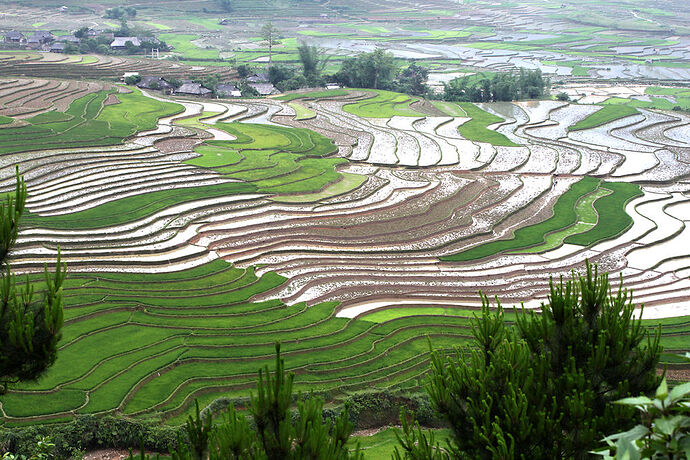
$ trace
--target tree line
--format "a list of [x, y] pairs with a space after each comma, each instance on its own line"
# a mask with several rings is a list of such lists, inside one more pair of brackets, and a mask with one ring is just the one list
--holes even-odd
[[[445, 84], [442, 93], [432, 92], [427, 84], [429, 70], [413, 62], [400, 69], [392, 53], [379, 48], [371, 52], [365, 53], [343, 60], [340, 69], [334, 73], [328, 74], [324, 71], [330, 58], [315, 46], [302, 43], [298, 48], [300, 67], [284, 65], [269, 65], [269, 80], [281, 91], [296, 90], [302, 88], [323, 86], [327, 83], [336, 83], [345, 87], [389, 90], [419, 96], [450, 101], [483, 102], [509, 101], [527, 99], [537, 99], [548, 95], [550, 83], [549, 78], [544, 78], [540, 70], [529, 70], [521, 69], [518, 73], [502, 72], [487, 76], [480, 74], [456, 78]], [[272, 26], [265, 29], [264, 38], [271, 44], [275, 43], [276, 30]], [[246, 65], [240, 65], [238, 71], [245, 71]]]
[[448, 101], [479, 102], [513, 101], [525, 99], [536, 99], [541, 98], [548, 94], [549, 79], [543, 77], [541, 70], [530, 70], [520, 69], [520, 73], [510, 73], [506, 72], [496, 73], [490, 77], [473, 75], [454, 79], [444, 86], [443, 98]]

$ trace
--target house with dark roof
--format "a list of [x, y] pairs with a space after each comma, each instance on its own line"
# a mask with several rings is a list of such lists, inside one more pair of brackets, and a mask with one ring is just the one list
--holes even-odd
[[204, 87], [199, 83], [189, 81], [185, 81], [175, 92], [176, 95], [187, 95], [201, 97], [210, 97], [212, 94], [212, 90]]
[[268, 73], [263, 72], [261, 73], [257, 73], [247, 78], [247, 82], [250, 83], [266, 83], [270, 81]]
[[136, 86], [143, 89], [160, 90], [167, 94], [172, 94], [174, 89], [172, 85], [163, 78], [156, 76], [142, 76], [140, 82]]
[[269, 83], [247, 83], [250, 87], [257, 91], [260, 96], [266, 96], [270, 95], [279, 94], [280, 92], [273, 84]]
[[37, 31], [27, 39], [27, 45], [37, 48], [44, 44], [53, 42], [56, 38], [51, 32], [47, 31]]
[[5, 34], [4, 39], [5, 42], [14, 43], [20, 43], [24, 41], [25, 40], [25, 36], [20, 32], [16, 31], [10, 31]]
[[79, 44], [80, 41], [81, 40], [73, 35], [63, 35], [65, 36], [61, 36], [57, 37], [56, 41], [60, 42], [67, 43]]
[[63, 53], [65, 50], [65, 44], [63, 43], [57, 42], [50, 45], [49, 52], [59, 53]]
[[139, 38], [135, 37], [115, 37], [113, 41], [110, 45], [110, 49], [126, 49], [126, 42], [130, 42], [137, 47], [141, 45]]
[[241, 90], [237, 86], [230, 84], [219, 84], [216, 89], [216, 94], [220, 97], [241, 97], [242, 95]]

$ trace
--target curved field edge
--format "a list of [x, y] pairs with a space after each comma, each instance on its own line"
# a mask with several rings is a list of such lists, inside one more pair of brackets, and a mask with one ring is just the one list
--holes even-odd
[[346, 159], [334, 156], [338, 149], [331, 140], [309, 129], [246, 123], [217, 123], [217, 127], [236, 137], [233, 141], [210, 141], [194, 150], [201, 156], [187, 161], [186, 163], [211, 169], [215, 172], [233, 179], [244, 181], [254, 185], [259, 192], [287, 197], [284, 201], [309, 201], [345, 193], [361, 185], [362, 181], [351, 176], [345, 177], [336, 167], [349, 163]]
[[639, 113], [636, 108], [631, 106], [618, 104], [607, 104], [600, 109], [583, 119], [568, 128], [570, 131], [574, 131], [594, 128], [619, 119]]
[[365, 91], [373, 95], [372, 97], [343, 105], [343, 111], [360, 117], [369, 118], [389, 118], [395, 116], [411, 116], [418, 117], [426, 115], [411, 108], [412, 103], [419, 101], [419, 99], [405, 94], [390, 91], [366, 89]]
[[[449, 256], [444, 256], [439, 259], [446, 261], [465, 261], [478, 259], [509, 251], [514, 254], [540, 252], [556, 248], [563, 243], [587, 246], [618, 236], [632, 225], [632, 219], [625, 211], [626, 204], [636, 197], [644, 195], [637, 184], [614, 182], [601, 182], [597, 179], [586, 177], [576, 183], [558, 199], [553, 208], [553, 216], [542, 222], [516, 230], [511, 238], [489, 242]], [[582, 213], [591, 214], [591, 207], [587, 206], [583, 207], [589, 200], [593, 200], [593, 209], [596, 216], [595, 225], [586, 224], [593, 216], [582, 219]]]
[[[643, 195], [639, 185], [627, 183], [611, 182], [604, 182], [601, 187], [612, 190], [612, 194], [605, 196], [595, 201], [594, 207], [600, 219], [594, 227], [587, 231], [579, 234], [569, 236], [563, 241], [566, 243], [584, 246], [589, 246], [614, 237], [619, 235], [628, 229], [633, 223], [633, 219], [624, 211], [628, 202], [637, 197]], [[602, 220], [602, 216], [605, 216], [605, 225]]]
[[22, 224], [28, 227], [39, 227], [51, 229], [89, 229], [119, 225], [145, 218], [172, 206], [195, 200], [245, 194], [255, 193], [257, 188], [250, 184], [237, 182], [228, 182], [214, 185], [200, 186], [193, 186], [150, 192], [114, 200], [78, 212], [49, 216], [42, 216], [36, 213], [26, 212]]
[[494, 255], [509, 250], [516, 250], [544, 243], [546, 234], [558, 230], [563, 229], [575, 223], [577, 218], [575, 207], [578, 201], [584, 196], [593, 192], [598, 188], [600, 180], [590, 177], [585, 177], [579, 181], [573, 184], [564, 194], [559, 197], [554, 206], [552, 216], [545, 221], [516, 230], [511, 238], [485, 243], [451, 255], [440, 257], [442, 261], [454, 262], [474, 260]]
[[120, 273], [76, 274], [65, 287], [66, 323], [57, 362], [39, 382], [14, 385], [1, 401], [9, 422], [44, 421], [75, 413], [123, 412], [134, 414], [154, 413], [172, 417], [184, 411], [196, 396], [215, 397], [242, 392], [255, 381], [256, 371], [271, 360], [273, 342], [282, 341], [287, 362], [298, 374], [296, 385], [297, 389], [340, 392], [373, 386], [387, 388], [405, 384], [425, 370], [427, 344], [423, 331], [433, 329], [439, 345], [448, 346], [468, 337], [467, 318], [460, 317], [439, 322], [434, 318], [401, 318], [376, 325], [368, 321], [335, 318], [337, 303], [331, 302], [307, 307], [303, 304], [286, 305], [279, 301], [251, 302], [252, 295], [272, 290], [286, 280], [270, 272], [258, 278], [251, 270], [238, 269], [223, 261], [217, 260], [202, 266], [172, 274], [124, 274]]
[[495, 146], [519, 147], [519, 145], [511, 141], [504, 135], [496, 131], [488, 129], [487, 126], [505, 121], [503, 118], [492, 114], [481, 109], [472, 103], [466, 102], [456, 103], [471, 119], [458, 127], [458, 132], [464, 137], [469, 140], [489, 143]]
[[[159, 118], [174, 115], [183, 111], [184, 107], [176, 103], [159, 101], [145, 96], [138, 90], [134, 90], [130, 93], [120, 93], [105, 90], [88, 94], [72, 101], [65, 112], [46, 112], [27, 119], [23, 126], [0, 128], [0, 154], [4, 154], [61, 148], [90, 147], [99, 147], [119, 144], [137, 132], [154, 129]], [[112, 95], [120, 101], [115, 104], [106, 104], [106, 99]]]

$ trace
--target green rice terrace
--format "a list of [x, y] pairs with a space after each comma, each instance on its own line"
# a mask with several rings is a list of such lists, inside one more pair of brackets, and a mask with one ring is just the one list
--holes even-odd
[[[115, 84], [19, 78], [0, 82], [0, 145], [4, 190], [12, 188], [15, 162], [29, 185], [28, 208], [13, 258], [13, 270], [31, 273], [40, 287], [40, 269], [55, 259], [58, 246], [69, 271], [65, 286], [65, 327], [56, 364], [36, 383], [13, 384], [1, 400], [5, 426], [64, 421], [78, 414], [118, 414], [158, 418], [170, 424], [182, 423], [196, 398], [204, 407], [219, 397], [242, 398], [254, 384], [256, 370], [272, 361], [274, 341], [280, 341], [299, 390], [324, 394], [333, 403], [363, 389], [418, 390], [428, 366], [428, 342], [448, 350], [470, 338], [469, 320], [480, 305], [479, 291], [532, 309], [547, 298], [549, 276], [566, 275], [589, 259], [616, 276], [622, 273], [651, 326], [663, 321], [663, 343], [669, 353], [685, 351], [690, 256], [687, 252], [685, 211], [690, 203], [681, 179], [690, 173], [687, 114], [605, 101], [620, 96], [615, 90], [597, 106], [549, 100], [508, 103], [434, 103], [392, 92], [360, 89], [295, 93], [280, 98], [194, 101], [158, 96]], [[573, 87], [572, 97], [595, 98], [597, 94]], [[666, 94], [665, 88], [649, 87], [650, 94]]]
[[[130, 416], [176, 426], [183, 424], [197, 400], [202, 409], [222, 397], [244, 401], [256, 385], [257, 370], [274, 362], [274, 343], [279, 340], [286, 367], [295, 373], [295, 390], [322, 396], [331, 407], [362, 391], [416, 392], [422, 389], [429, 369], [429, 345], [447, 351], [472, 339], [470, 320], [481, 308], [480, 292], [507, 306], [505, 320], [513, 322], [512, 305], [537, 310], [549, 294], [549, 281], [582, 270], [587, 259], [631, 290], [647, 327], [660, 327], [669, 380], [687, 380], [688, 365], [677, 356], [690, 350], [690, 88], [688, 2], [673, 0], [662, 10], [657, 2], [587, 2], [587, 16], [580, 1], [505, 2], [431, 0], [421, 9], [399, 0], [310, 2], [233, 0], [233, 12], [222, 11], [217, 0], [188, 0], [141, 5], [127, 23], [136, 30], [150, 32], [173, 47], [156, 59], [127, 52], [60, 54], [8, 46], [0, 52], [0, 194], [15, 191], [15, 166], [26, 179], [28, 195], [18, 238], [10, 257], [11, 269], [41, 290], [44, 266], [53, 267], [59, 253], [68, 270], [64, 286], [64, 326], [56, 363], [36, 382], [12, 384], [0, 398], [1, 425], [8, 428], [64, 422], [85, 414]], [[180, 80], [238, 82], [238, 64], [265, 71], [270, 50], [258, 32], [269, 19], [281, 31], [271, 51], [273, 65], [298, 65], [300, 42], [318, 47], [324, 74], [333, 75], [347, 58], [380, 48], [393, 54], [396, 67], [416, 64], [430, 72], [427, 98], [385, 90], [354, 88], [296, 90], [266, 97], [194, 98], [128, 86], [119, 81], [128, 72]], [[71, 0], [54, 7], [35, 0], [20, 0], [0, 13], [0, 36], [16, 29], [27, 35], [41, 29], [63, 36], [81, 27], [117, 28], [120, 20], [104, 17], [104, 7]], [[551, 95], [517, 102], [457, 102], [434, 99], [433, 90], [460, 76], [478, 80], [516, 69], [539, 69], [551, 83]], [[387, 458], [396, 439], [390, 429], [362, 442], [379, 458]]]

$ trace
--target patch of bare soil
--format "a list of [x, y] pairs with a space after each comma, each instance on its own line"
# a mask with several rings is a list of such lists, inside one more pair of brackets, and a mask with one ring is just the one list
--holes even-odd
[[193, 150], [194, 147], [201, 142], [200, 140], [191, 138], [175, 138], [171, 139], [165, 139], [161, 141], [155, 143], [155, 147], [159, 149], [163, 153], [168, 153], [187, 152]]
[[400, 428], [399, 424], [395, 426], [391, 425], [387, 425], [389, 426], [385, 426], [367, 429], [357, 431], [353, 432], [351, 436], [372, 436], [384, 430], [391, 428]]
[[88, 452], [84, 455], [83, 460], [116, 460], [125, 459], [129, 458], [129, 451], [122, 449], [100, 449], [94, 451]]
[[103, 104], [103, 106], [118, 104], [122, 102], [119, 99], [116, 94], [110, 94], [106, 99]]
[[[690, 381], [690, 369], [686, 368], [670, 368], [666, 370], [666, 376], [667, 380], [675, 381], [680, 382], [686, 382]], [[657, 374], [661, 374], [663, 369], [657, 369]]]
[[428, 101], [424, 100], [419, 100], [410, 104], [410, 107], [414, 110], [427, 115], [431, 116], [435, 116], [444, 117], [448, 115], [437, 108], [432, 104]]

